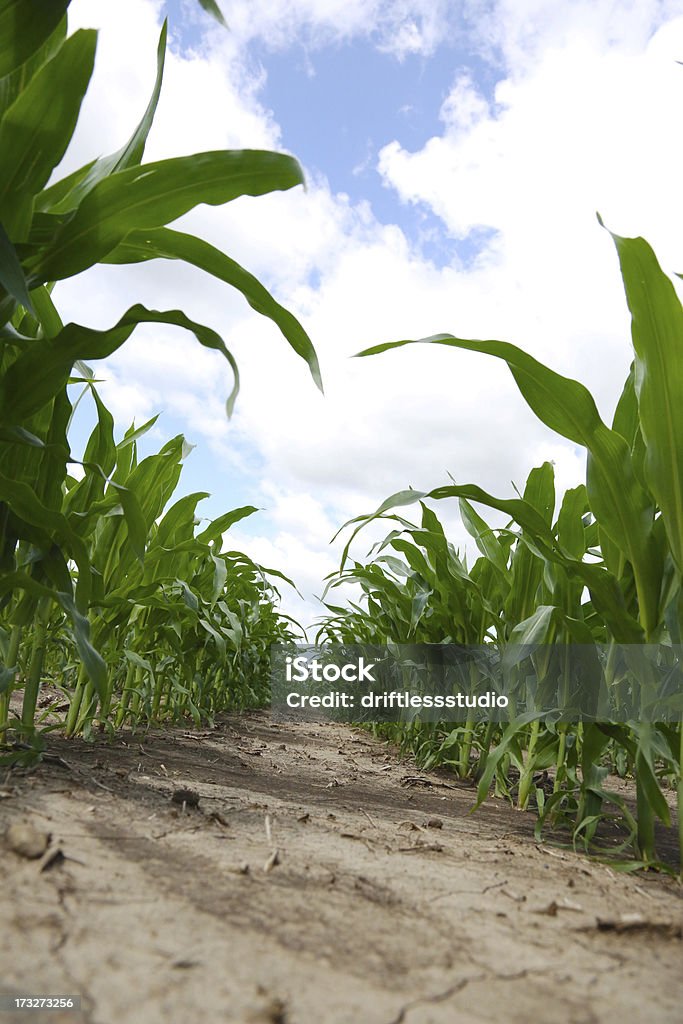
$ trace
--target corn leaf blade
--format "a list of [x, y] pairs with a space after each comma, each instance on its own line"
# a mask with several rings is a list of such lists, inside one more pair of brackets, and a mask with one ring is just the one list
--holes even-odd
[[632, 337], [635, 354], [634, 388], [637, 396], [640, 427], [645, 444], [644, 472], [649, 486], [662, 512], [668, 538], [679, 572], [683, 572], [683, 309], [670, 279], [664, 274], [649, 244], [643, 238], [625, 238], [612, 234], [618, 254], [628, 304], [632, 318]]
[[77, 274], [100, 261], [122, 241], [130, 231], [156, 228], [176, 219], [199, 204], [222, 205], [242, 195], [258, 196], [277, 190], [286, 190], [303, 183], [303, 173], [294, 157], [271, 152], [243, 150], [239, 151], [213, 151], [146, 164], [117, 172], [96, 184], [69, 219], [59, 229], [50, 243], [29, 261], [30, 271], [37, 283], [60, 280]]
[[70, 0], [33, 0], [30, 5], [21, 0], [0, 0], [0, 77], [4, 77], [24, 63], [45, 41], [58, 25], [69, 5]]
[[278, 303], [263, 285], [251, 274], [224, 253], [200, 238], [165, 228], [143, 232], [131, 232], [119, 246], [104, 258], [104, 263], [127, 264], [156, 258], [180, 259], [197, 267], [237, 289], [255, 311], [271, 319], [279, 328], [294, 351], [306, 361], [316, 385], [323, 392], [322, 380], [317, 354], [311, 341], [304, 329], [294, 315]]

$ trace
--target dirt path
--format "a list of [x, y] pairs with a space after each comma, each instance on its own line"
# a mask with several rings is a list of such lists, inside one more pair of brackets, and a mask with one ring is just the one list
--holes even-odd
[[[49, 750], [64, 759], [0, 781], [0, 836], [11, 822], [28, 821], [53, 836], [43, 860], [28, 860], [3, 849], [0, 894], [0, 994], [81, 994], [81, 1012], [0, 1013], [0, 1024], [37, 1020], [99, 1024], [192, 1024], [196, 1021], [283, 1024], [473, 1024], [480, 1022], [582, 1024], [633, 1021], [680, 1023], [683, 994], [682, 891], [677, 883], [664, 877], [623, 874], [533, 839], [533, 818], [492, 799], [471, 818], [472, 790], [420, 772], [366, 734], [336, 726], [273, 724], [265, 714], [224, 721], [215, 731], [150, 733], [143, 741], [85, 743], [51, 739]], [[597, 918], [623, 924], [630, 913], [642, 927], [599, 931]], [[171, 797], [180, 788], [191, 790], [182, 804]], [[60, 848], [66, 859], [48, 860]]]

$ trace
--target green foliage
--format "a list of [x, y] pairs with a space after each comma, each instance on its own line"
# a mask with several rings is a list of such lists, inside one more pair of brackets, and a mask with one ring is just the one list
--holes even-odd
[[[549, 369], [517, 347], [500, 341], [474, 341], [442, 333], [417, 342], [479, 352], [504, 360], [531, 409], [547, 426], [587, 450], [586, 484], [564, 494], [556, 520], [552, 465], [546, 464], [531, 472], [522, 498], [500, 499], [473, 485], [448, 485], [425, 492], [410, 490], [391, 495], [373, 514], [355, 518], [340, 570], [327, 587], [355, 581], [363, 591], [363, 602], [347, 610], [330, 606], [331, 614], [321, 627], [321, 637], [351, 642], [505, 644], [518, 643], [609, 645], [608, 671], [618, 644], [681, 644], [683, 598], [683, 310], [672, 285], [645, 240], [614, 237], [631, 317], [635, 359], [610, 428], [602, 420], [587, 388]], [[619, 726], [595, 723], [572, 726], [543, 721], [526, 713], [506, 725], [457, 723], [395, 725], [383, 728], [429, 764], [445, 763], [477, 778], [479, 804], [494, 783], [499, 793], [515, 793], [518, 805], [525, 808], [535, 787], [540, 824], [571, 823], [576, 841], [592, 842], [601, 818], [618, 818], [640, 863], [656, 863], [654, 820], [671, 823], [664, 790], [672, 781], [678, 788], [680, 844], [683, 852], [683, 729], [678, 726], [630, 721]], [[423, 500], [458, 497], [463, 522], [482, 555], [470, 569], [446, 541], [438, 522]], [[349, 546], [360, 529], [377, 518], [400, 522], [378, 549], [391, 548], [403, 557], [378, 555], [368, 564], [348, 563]], [[634, 817], [621, 797], [605, 790], [608, 769], [635, 772], [638, 811]], [[491, 530], [471, 502], [504, 512], [511, 520], [503, 530]], [[392, 511], [420, 501], [423, 522], [418, 528]], [[588, 654], [584, 681], [596, 688], [601, 674]], [[373, 355], [416, 342], [401, 341], [374, 346], [359, 355]], [[549, 767], [555, 771], [550, 794], [538, 783]], [[640, 679], [647, 682], [648, 662], [639, 659]]]
[[[138, 464], [136, 443], [150, 423], [115, 442], [112, 418], [96, 391], [86, 361], [115, 353], [140, 323], [176, 325], [228, 360], [235, 381], [225, 407], [230, 415], [240, 386], [236, 361], [218, 332], [176, 310], [150, 310], [136, 302], [109, 330], [95, 330], [77, 323], [63, 324], [52, 299], [53, 283], [86, 271], [99, 262], [134, 263], [156, 258], [185, 260], [240, 291], [256, 311], [272, 320], [322, 388], [317, 355], [303, 327], [245, 268], [203, 240], [165, 227], [199, 204], [221, 205], [244, 195], [255, 196], [304, 184], [300, 166], [291, 156], [259, 151], [208, 152], [144, 164], [143, 160], [162, 85], [167, 26], [159, 38], [154, 87], [138, 125], [122, 148], [55, 181], [52, 176], [70, 144], [94, 65], [98, 33], [87, 29], [67, 35], [67, 1], [0, 0], [0, 657], [0, 741], [11, 727], [33, 736], [40, 690], [46, 675], [66, 696], [68, 733], [89, 729], [96, 715], [104, 725], [211, 715], [229, 704], [262, 699], [267, 644], [290, 634], [289, 624], [276, 611], [277, 592], [268, 573], [237, 552], [222, 552], [223, 533], [254, 508], [231, 511], [195, 535], [195, 507], [202, 495], [185, 497], [167, 510], [180, 475], [186, 445], [180, 436]], [[81, 381], [93, 399], [97, 422], [76, 478], [68, 431], [73, 413], [72, 386]], [[10, 720], [11, 691], [24, 688], [21, 723]], [[217, 4], [202, 5], [221, 21]]]

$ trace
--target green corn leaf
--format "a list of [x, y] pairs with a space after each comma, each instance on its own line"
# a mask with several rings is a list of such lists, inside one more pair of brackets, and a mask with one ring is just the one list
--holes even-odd
[[69, 594], [73, 594], [73, 588], [71, 574], [67, 562], [59, 548], [53, 546], [50, 550], [42, 552], [39, 564], [41, 572], [51, 581], [57, 591]]
[[507, 725], [497, 746], [490, 751], [486, 760], [485, 768], [477, 787], [477, 798], [473, 810], [477, 808], [485, 801], [489, 794], [490, 787], [502, 758], [513, 746], [518, 739], [520, 733], [524, 731], [527, 725], [539, 719], [539, 714], [535, 712], [526, 712], [516, 718]]
[[435, 572], [429, 564], [424, 554], [417, 546], [406, 539], [400, 538], [395, 538], [390, 541], [391, 547], [400, 552], [404, 555], [408, 564], [412, 570], [420, 575], [422, 579], [435, 585], [438, 583]]
[[[592, 510], [601, 527], [631, 562], [637, 583], [641, 620], [647, 635], [654, 634], [659, 623], [658, 600], [662, 568], [652, 534], [654, 511], [651, 499], [640, 485], [635, 474], [628, 445], [620, 433], [610, 430], [601, 420], [592, 396], [582, 384], [554, 372], [515, 346], [504, 342], [467, 340], [444, 334], [422, 339], [417, 343], [443, 345], [488, 354], [504, 360], [508, 365], [524, 398], [542, 422], [563, 436], [588, 449], [587, 490]], [[375, 346], [358, 354], [364, 357], [417, 342], [400, 341]]]
[[390, 509], [407, 505], [426, 498], [442, 499], [449, 497], [462, 497], [468, 500], [481, 503], [504, 512], [521, 525], [528, 528], [531, 534], [542, 543], [551, 547], [555, 546], [555, 539], [551, 529], [533, 506], [521, 499], [499, 499], [494, 497], [475, 485], [446, 485], [427, 492], [422, 492], [410, 489], [396, 493], [385, 500], [373, 514], [356, 517], [345, 524], [344, 526], [357, 525], [343, 551], [341, 563], [342, 570], [347, 558], [350, 545], [361, 528], [369, 522], [380, 517]]
[[635, 354], [634, 387], [638, 402], [639, 421], [645, 446], [644, 472], [648, 484], [662, 512], [672, 553], [679, 570], [683, 573], [683, 309], [670, 279], [665, 275], [648, 243], [643, 238], [625, 238], [612, 234], [618, 253], [627, 300], [632, 318], [632, 337]]
[[228, 28], [227, 22], [225, 20], [220, 8], [215, 0], [199, 0], [200, 5], [205, 11], [211, 15], [222, 25], [226, 28]]
[[556, 530], [559, 543], [563, 549], [574, 559], [581, 560], [585, 554], [586, 548], [585, 530], [582, 516], [588, 511], [588, 503], [586, 487], [582, 484], [569, 490], [564, 495], [558, 517]]
[[416, 592], [412, 598], [410, 610], [409, 635], [414, 635], [417, 627], [432, 596], [432, 592], [430, 588], [424, 586]]
[[[653, 743], [654, 728], [651, 723], [634, 723], [633, 727], [638, 739], [638, 745], [635, 765], [638, 788], [644, 795], [648, 812], [656, 814], [665, 825], [669, 826], [671, 822], [671, 814], [668, 804], [657, 779], [655, 769], [655, 758], [656, 754]], [[645, 815], [644, 808], [641, 797], [638, 808], [639, 819]]]
[[14, 685], [16, 677], [16, 665], [8, 668], [4, 667], [0, 667], [0, 696], [5, 693]]
[[105, 478], [109, 476], [113, 470], [116, 463], [116, 448], [114, 440], [114, 420], [112, 415], [100, 398], [94, 387], [90, 389], [95, 404], [97, 415], [97, 423], [88, 441], [84, 455], [84, 462], [90, 462], [99, 466]]
[[156, 230], [131, 232], [120, 245], [102, 260], [106, 263], [134, 263], [156, 258], [180, 259], [201, 269], [239, 290], [254, 310], [270, 319], [277, 325], [296, 353], [305, 360], [318, 387], [323, 391], [320, 369], [315, 349], [304, 329], [292, 313], [280, 305], [257, 279], [232, 259], [202, 239], [166, 228]]
[[[17, 593], [22, 592], [34, 599], [41, 597], [55, 598], [54, 588], [44, 583], [40, 583], [32, 576], [22, 569], [13, 571], [0, 573], [0, 597], [13, 592]], [[29, 605], [29, 614], [27, 618], [22, 618], [21, 613], [15, 611], [14, 620], [23, 625], [32, 617], [35, 609], [33, 605]]]
[[211, 524], [197, 535], [197, 540], [203, 544], [210, 544], [221, 540], [224, 533], [239, 521], [250, 516], [260, 510], [253, 506], [244, 506], [231, 511], [219, 517], [210, 523]]
[[134, 492], [120, 484], [110, 481], [109, 486], [115, 490], [123, 510], [128, 533], [128, 539], [138, 560], [142, 562], [144, 558], [148, 527], [138, 500]]
[[[32, 301], [40, 327], [42, 337], [47, 338], [55, 337], [62, 329], [64, 325], [52, 300], [48, 287], [40, 286], [30, 293]], [[80, 360], [75, 364], [80, 366]]]
[[154, 546], [169, 547], [175, 547], [183, 541], [192, 541], [194, 537], [195, 510], [199, 502], [210, 496], [208, 492], [195, 492], [180, 499], [171, 506], [159, 524], [153, 541]]
[[635, 367], [632, 363], [618, 402], [615, 411], [612, 425], [612, 429], [621, 434], [629, 444], [631, 450], [634, 445], [636, 435], [639, 429], [638, 403], [635, 388]]
[[524, 491], [524, 500], [538, 511], [548, 525], [552, 525], [555, 502], [554, 466], [549, 462], [544, 462], [541, 466], [533, 468], [529, 474]]
[[[408, 578], [411, 575], [408, 568], [404, 562], [399, 559], [389, 555], [382, 555], [377, 558], [376, 562], [386, 566], [395, 576]], [[414, 548], [411, 544], [406, 546], [410, 548]]]
[[[536, 538], [531, 524], [526, 524], [522, 533], [522, 542], [516, 545], [511, 562], [511, 585], [506, 598], [504, 609], [506, 621], [510, 623], [517, 623], [526, 619], [532, 614], [538, 603], [537, 596], [542, 583], [544, 571], [544, 562], [536, 547]], [[554, 500], [554, 468], [547, 462], [540, 467], [532, 469], [527, 479], [522, 499], [540, 514], [547, 525], [551, 523]]]
[[181, 468], [182, 447], [184, 439], [182, 435], [177, 435], [164, 445], [159, 452], [144, 459], [135, 467], [125, 479], [125, 486], [137, 496], [148, 531], [161, 514], [174, 490], [180, 476]]
[[143, 156], [147, 140], [155, 115], [162, 85], [167, 37], [167, 21], [162, 27], [157, 50], [157, 73], [152, 93], [146, 109], [141, 120], [130, 138], [122, 148], [106, 157], [102, 157], [71, 174], [68, 179], [59, 182], [42, 192], [36, 199], [36, 208], [54, 214], [67, 213], [77, 208], [85, 197], [97, 183], [114, 173], [140, 164]]
[[33, 208], [33, 196], [44, 187], [52, 171], [61, 160], [74, 132], [82, 102], [93, 70], [97, 35], [94, 30], [81, 30], [65, 41], [54, 57], [39, 70], [5, 113], [0, 124], [0, 216], [10, 237], [19, 242], [27, 239]]
[[225, 560], [212, 554], [211, 557], [214, 567], [214, 572], [210, 602], [212, 608], [224, 591], [228, 576], [228, 567]]
[[108, 675], [106, 663], [98, 651], [93, 646], [90, 635], [90, 623], [87, 617], [80, 612], [71, 595], [66, 593], [57, 593], [57, 599], [73, 623], [73, 632], [79, 656], [87, 672], [88, 676], [95, 688], [101, 703], [105, 702], [108, 692]]
[[25, 277], [15, 249], [10, 240], [1, 221], [0, 224], [0, 287], [18, 303], [34, 314], [34, 311]]
[[244, 150], [206, 152], [143, 165], [116, 172], [94, 186], [70, 218], [57, 232], [52, 242], [29, 261], [31, 274], [38, 283], [63, 279], [79, 273], [103, 259], [132, 231], [158, 228], [176, 219], [199, 204], [222, 205], [242, 195], [257, 196], [277, 190], [286, 190], [303, 183], [303, 173], [294, 157], [271, 152]]
[[55, 29], [41, 46], [19, 67], [9, 74], [0, 79], [0, 121], [5, 112], [27, 85], [35, 74], [46, 62], [52, 58], [64, 42], [67, 32], [67, 18], [63, 17]]
[[78, 594], [80, 607], [85, 607], [89, 598], [90, 582], [90, 560], [87, 548], [80, 536], [72, 528], [65, 516], [58, 510], [48, 507], [42, 502], [34, 489], [25, 482], [11, 479], [0, 472], [0, 500], [6, 502], [16, 518], [15, 522], [21, 521], [29, 527], [27, 536], [34, 541], [42, 539], [46, 546], [56, 543], [65, 548], [78, 564], [79, 570]]
[[0, 77], [4, 77], [19, 67], [37, 51], [60, 23], [69, 5], [70, 0], [33, 0], [29, 3], [24, 0], [0, 0]]
[[154, 675], [153, 668], [149, 660], [141, 656], [136, 652], [128, 648], [126, 648], [123, 653], [127, 660], [136, 666], [143, 669], [149, 673], [152, 678]]
[[192, 612], [197, 613], [199, 612], [199, 602], [197, 597], [192, 591], [186, 581], [180, 579], [176, 579], [175, 582], [178, 586], [185, 606]]
[[[54, 212], [85, 178], [98, 161], [94, 159], [46, 188], [35, 197], [34, 204], [35, 211], [32, 226], [32, 231], [29, 241], [37, 243], [41, 233], [43, 241], [49, 241], [55, 236], [58, 229], [66, 220], [65, 215], [58, 215]], [[43, 220], [40, 214], [45, 214], [47, 219]]]
[[507, 557], [505, 552], [494, 532], [466, 499], [460, 497], [459, 504], [461, 517], [464, 525], [468, 532], [474, 539], [478, 548], [487, 559], [503, 574], [507, 574]]
[[[221, 635], [217, 629], [206, 619], [200, 617], [199, 623], [214, 640], [217, 648], [219, 657], [221, 660], [225, 658], [226, 648], [225, 637]], [[225, 630], [226, 635], [230, 636], [230, 630]]]
[[[509, 636], [508, 643], [522, 647], [547, 643], [551, 641], [554, 635], [559, 609], [551, 605], [542, 605], [537, 607], [533, 614], [526, 619], [516, 624]], [[514, 658], [519, 658], [523, 652], [515, 652]]]
[[161, 311], [149, 310], [139, 304], [130, 308], [112, 329], [102, 331], [86, 328], [73, 323], [67, 325], [52, 339], [35, 342], [14, 362], [0, 380], [0, 424], [11, 425], [32, 415], [50, 401], [55, 392], [66, 384], [76, 359], [96, 359], [105, 358], [117, 350], [128, 338], [139, 323], [163, 323], [178, 326], [190, 331], [203, 346], [220, 351], [228, 361], [234, 373], [234, 385], [226, 404], [227, 414], [231, 414], [239, 389], [239, 377], [236, 362], [218, 334], [209, 328], [189, 319], [180, 311]]
[[[297, 594], [301, 595], [292, 579], [280, 570], [264, 566], [254, 562], [242, 553], [230, 551], [225, 553], [225, 557], [230, 557], [235, 565], [240, 564], [248, 567], [252, 569], [261, 582], [265, 582], [265, 577], [273, 577], [281, 580], [293, 588]], [[269, 586], [273, 585], [269, 581]]]
[[117, 453], [124, 451], [128, 447], [134, 446], [137, 440], [149, 432], [156, 423], [158, 419], [158, 414], [151, 418], [138, 428], [132, 426], [126, 433], [123, 439], [116, 445]]

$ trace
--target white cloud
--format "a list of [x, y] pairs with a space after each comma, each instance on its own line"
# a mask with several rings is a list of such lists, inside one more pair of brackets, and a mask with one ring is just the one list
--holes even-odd
[[[500, 337], [520, 344], [557, 369], [587, 382], [608, 416], [629, 365], [629, 326], [612, 243], [594, 219], [597, 208], [614, 230], [650, 237], [668, 269], [680, 269], [681, 220], [677, 178], [682, 156], [678, 123], [683, 87], [683, 23], [666, 4], [500, 2], [469, 7], [481, 44], [504, 60], [505, 72], [489, 104], [471, 78], [459, 76], [441, 109], [443, 132], [413, 154], [396, 141], [382, 151], [380, 171], [405, 202], [422, 204], [438, 215], [456, 240], [483, 226], [492, 233], [474, 263], [438, 269], [415, 253], [398, 226], [377, 224], [369, 207], [332, 194], [324, 180], [310, 180], [309, 188], [192, 212], [183, 223], [225, 250], [269, 283], [277, 297], [301, 318], [318, 348], [326, 384], [325, 400], [314, 389], [305, 368], [270, 324], [222, 285], [174, 263], [97, 270], [61, 285], [56, 298], [66, 316], [103, 327], [136, 300], [158, 308], [176, 307], [220, 330], [241, 364], [244, 389], [230, 425], [221, 412], [231, 377], [221, 358], [166, 328], [146, 328], [105, 365], [110, 379], [103, 393], [125, 425], [161, 408], [184, 426], [192, 440], [221, 454], [231, 472], [262, 473], [249, 500], [269, 509], [230, 533], [255, 558], [293, 575], [310, 600], [340, 555], [328, 540], [343, 520], [375, 508], [387, 494], [410, 485], [424, 489], [448, 482], [448, 475], [510, 496], [512, 479], [521, 490], [530, 467], [547, 458], [556, 462], [558, 489], [575, 484], [583, 472], [583, 455], [539, 425], [519, 395], [505, 366], [495, 360], [436, 347], [407, 349], [366, 360], [349, 359], [359, 348], [385, 341], [448, 330], [466, 337]], [[236, 0], [228, 15], [234, 33], [211, 32], [207, 45], [193, 54], [169, 53], [165, 90], [148, 151], [149, 160], [201, 148], [278, 145], [279, 127], [259, 101], [260, 72], [251, 78], [237, 45], [251, 33], [283, 47], [297, 37], [321, 41], [366, 33], [398, 54], [414, 45], [428, 52], [460, 5], [346, 0]], [[153, 79], [153, 56], [161, 5], [150, 0], [122, 0], [116, 5], [74, 0], [72, 23], [103, 23], [96, 78], [69, 167], [122, 144], [144, 107]], [[466, 540], [452, 507], [439, 508], [460, 547]], [[382, 531], [379, 527], [357, 546], [360, 555]], [[220, 491], [220, 477], [205, 484]]]
[[523, 77], [535, 61], [551, 50], [568, 45], [588, 43], [603, 52], [612, 47], [625, 53], [638, 54], [643, 50], [654, 31], [661, 25], [677, 17], [681, 12], [679, 0], [620, 0], [619, 4], [608, 0], [567, 0], [550, 4], [543, 0], [468, 0], [467, 9], [473, 33], [489, 56], [498, 53], [509, 72]]
[[[163, 89], [145, 155], [147, 161], [212, 149], [229, 148], [273, 148], [278, 146], [279, 128], [258, 100], [261, 76], [247, 73], [240, 57], [241, 45], [235, 34], [217, 30], [209, 34], [201, 52], [181, 52], [171, 24], [165, 63]], [[69, 9], [69, 29], [92, 27], [100, 28], [94, 75], [82, 108], [77, 132], [61, 171], [68, 171], [102, 153], [114, 151], [126, 141], [146, 108], [156, 73], [156, 47], [164, 13], [162, 0], [119, 0], [114, 4], [103, 4], [96, 0], [74, 0]]]
[[[441, 219], [455, 238], [464, 238], [476, 227], [491, 227], [498, 233], [481, 269], [469, 277], [469, 288], [479, 278], [504, 314], [507, 338], [521, 341], [560, 368], [594, 381], [602, 398], [613, 402], [618, 381], [595, 381], [595, 372], [585, 375], [586, 368], [623, 371], [628, 352], [618, 338], [628, 329], [615, 257], [608, 236], [596, 226], [595, 211], [599, 210], [608, 226], [623, 234], [637, 233], [649, 237], [669, 270], [679, 254], [683, 217], [676, 199], [678, 170], [683, 152], [680, 135], [672, 129], [683, 99], [683, 74], [673, 58], [683, 51], [683, 19], [672, 20], [647, 41], [640, 11], [621, 24], [621, 37], [613, 37], [604, 19], [588, 19], [586, 33], [573, 5], [554, 5], [545, 48], [544, 37], [533, 36], [535, 58], [528, 70], [517, 64], [497, 87], [493, 107], [486, 103], [469, 80], [459, 79], [442, 108], [444, 134], [430, 139], [418, 153], [409, 153], [394, 141], [381, 152], [380, 168], [387, 184], [396, 188], [405, 201], [425, 204]], [[520, 12], [515, 39], [519, 41], [524, 20]], [[593, 5], [605, 14], [606, 4]]]
[[453, 21], [461, 21], [460, 5], [443, 0], [233, 0], [230, 9], [230, 26], [236, 37], [245, 41], [258, 37], [271, 49], [281, 49], [296, 43], [315, 48], [359, 37], [372, 37], [381, 50], [393, 53], [400, 59], [411, 53], [429, 55], [442, 39]]

